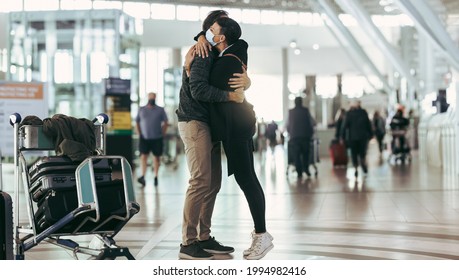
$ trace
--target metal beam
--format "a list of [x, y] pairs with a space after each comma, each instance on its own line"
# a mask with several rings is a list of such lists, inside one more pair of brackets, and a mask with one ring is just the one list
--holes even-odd
[[358, 1], [354, 0], [336, 0], [340, 7], [346, 12], [354, 16], [368, 36], [372, 39], [382, 52], [388, 59], [397, 71], [403, 76], [407, 79], [409, 85], [411, 86], [412, 90], [416, 89], [418, 85], [416, 80], [410, 73], [409, 67], [406, 65], [401, 57], [390, 43], [386, 39], [379, 29], [376, 26], [373, 22], [371, 18], [364, 8]]
[[[375, 65], [362, 48], [356, 39], [341, 21], [336, 13], [333, 8], [329, 0], [317, 0], [320, 6], [322, 11], [326, 14], [328, 18], [332, 23], [335, 28], [334, 30], [324, 19], [325, 26], [326, 25], [341, 45], [351, 56], [353, 58], [352, 60], [358, 69], [360, 69], [365, 76], [368, 82], [376, 89], [375, 85], [369, 80], [367, 75], [369, 70], [374, 74], [381, 80], [384, 89], [388, 94], [393, 92], [393, 88], [389, 84], [386, 78], [380, 72]], [[360, 59], [364, 64], [359, 63], [356, 61], [356, 57]], [[348, 46], [342, 41], [344, 40], [350, 45]], [[366, 69], [365, 65], [366, 65], [370, 68]]]
[[453, 67], [457, 70], [459, 70], [459, 49], [450, 36], [439, 18], [426, 1], [416, 1], [414, 5], [411, 0], [396, 0], [395, 2], [401, 10], [412, 18], [418, 30], [425, 34], [430, 41], [449, 59]]

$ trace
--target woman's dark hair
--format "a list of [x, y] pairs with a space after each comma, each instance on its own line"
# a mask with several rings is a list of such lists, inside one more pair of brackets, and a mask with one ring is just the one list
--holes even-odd
[[205, 20], [204, 20], [202, 25], [203, 31], [207, 31], [213, 24], [218, 18], [223, 17], [228, 17], [228, 12], [227, 12], [223, 10], [216, 10], [209, 12], [209, 13]]
[[240, 25], [234, 20], [228, 17], [221, 17], [216, 20], [216, 23], [221, 27], [220, 34], [221, 35], [225, 35], [227, 44], [230, 45], [234, 43], [241, 37], [242, 31]]

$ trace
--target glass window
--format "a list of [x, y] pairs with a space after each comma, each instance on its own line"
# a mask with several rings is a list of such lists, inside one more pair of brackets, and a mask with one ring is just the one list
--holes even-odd
[[322, 26], [324, 25], [321, 14], [317, 13], [305, 13], [301, 12], [303, 13], [299, 13], [299, 24], [305, 26]]
[[33, 0], [24, 0], [24, 10], [27, 11], [34, 11], [53, 10], [58, 10], [59, 8], [59, 0], [43, 0], [39, 1]]
[[[250, 76], [252, 83], [246, 94], [247, 100], [254, 105], [254, 111], [256, 112], [257, 118], [264, 118], [264, 120], [272, 120], [279, 121], [283, 120], [283, 114], [282, 82], [282, 76], [276, 75], [250, 74]], [[271, 98], [266, 98], [268, 96]]]
[[40, 51], [40, 81], [43, 82], [47, 82], [48, 68], [48, 60], [47, 55], [45, 51]]
[[59, 50], [55, 52], [54, 63], [54, 79], [55, 83], [73, 83], [73, 57], [71, 52], [66, 50]]
[[5, 72], [7, 72], [7, 50], [5, 49], [1, 49], [0, 54], [0, 71]]
[[242, 12], [242, 21], [243, 23], [252, 24], [259, 24], [260, 22], [260, 10], [250, 9], [243, 9]]
[[82, 52], [80, 55], [81, 67], [81, 76], [80, 78], [82, 83], [86, 83], [88, 79], [87, 80], [88, 72], [88, 63], [87, 59], [88, 57], [86, 52]]
[[23, 9], [23, 2], [21, 1], [10, 1], [2, 0], [4, 1], [0, 1], [0, 13], [5, 13], [18, 11], [22, 11]]
[[228, 8], [230, 9], [225, 9], [228, 13], [231, 18], [238, 22], [241, 22], [242, 20], [242, 11], [241, 9], [233, 8]]
[[[155, 92], [162, 93], [164, 88], [163, 78], [164, 74], [164, 69], [171, 67], [171, 61], [172, 53], [171, 49], [165, 48], [155, 49], [149, 48], [151, 49], [145, 49], [145, 66], [140, 68], [140, 77], [144, 77], [145, 80], [139, 80], [140, 84], [145, 85], [144, 90], [139, 94], [140, 98], [140, 104], [145, 104], [147, 98], [145, 93], [151, 92]], [[161, 103], [163, 102], [163, 96], [161, 93], [158, 97], [158, 102]]]
[[92, 9], [92, 1], [90, 0], [61, 0], [61, 9], [64, 10], [85, 10]]
[[367, 82], [365, 78], [361, 76], [343, 76], [342, 83], [342, 93], [350, 98], [358, 98], [362, 96], [364, 91], [364, 87], [366, 86]]
[[136, 3], [124, 2], [123, 9], [123, 11], [127, 14], [140, 19], [149, 19], [150, 17], [150, 4], [146, 3]]
[[261, 15], [260, 19], [262, 24], [277, 25], [279, 25], [283, 23], [283, 13], [278, 11], [264, 10], [262, 12], [261, 10]]
[[177, 20], [190, 21], [199, 21], [200, 17], [200, 14], [199, 7], [195, 6], [182, 5], [178, 5], [177, 8]]
[[349, 26], [358, 26], [358, 24], [356, 20], [352, 15], [346, 14], [342, 14], [338, 16], [340, 20], [345, 26], [351, 27]]
[[139, 93], [143, 93], [147, 91], [145, 89], [146, 81], [146, 53], [145, 49], [141, 49], [139, 53]]
[[287, 25], [295, 25], [299, 24], [299, 14], [296, 12], [284, 12], [283, 15], [283, 23]]
[[204, 20], [208, 15], [211, 11], [222, 9], [221, 7], [215, 7], [203, 6], [199, 8], [200, 17], [200, 21], [204, 21]]
[[102, 79], [110, 77], [109, 76], [109, 62], [107, 56], [104, 52], [92, 52], [90, 55], [90, 69], [91, 83], [98, 83], [102, 81]]
[[122, 2], [120, 1], [99, 1], [95, 0], [94, 2], [93, 0], [93, 9], [117, 9], [121, 10], [122, 8]]
[[[335, 76], [318, 76], [316, 80], [316, 93], [323, 98], [333, 98], [337, 93], [338, 88], [337, 83], [337, 77]], [[343, 89], [344, 87], [344, 81], [343, 83]]]
[[374, 15], [371, 17], [374, 24], [379, 27], [389, 27], [408, 26], [413, 26], [413, 22], [409, 16], [405, 15]]
[[313, 13], [309, 13], [301, 12], [299, 14], [299, 24], [305, 26], [311, 26], [313, 21], [312, 14]]
[[175, 10], [175, 5], [167, 4], [151, 4], [151, 18], [154, 19], [174, 20], [175, 18], [176, 8]]
[[141, 19], [135, 19], [135, 34], [137, 35], [141, 35], [143, 34], [144, 30], [143, 20]]

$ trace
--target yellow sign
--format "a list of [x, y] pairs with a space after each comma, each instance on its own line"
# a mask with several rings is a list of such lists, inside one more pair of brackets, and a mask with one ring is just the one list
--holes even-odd
[[110, 129], [113, 130], [130, 130], [132, 129], [130, 112], [111, 111], [113, 112], [110, 112], [111, 116], [111, 124]]

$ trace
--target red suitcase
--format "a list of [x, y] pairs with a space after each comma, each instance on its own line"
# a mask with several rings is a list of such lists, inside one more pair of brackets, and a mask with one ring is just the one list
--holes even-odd
[[332, 160], [333, 166], [346, 166], [348, 162], [347, 151], [344, 143], [340, 143], [340, 142], [336, 140], [332, 140], [332, 141], [330, 145], [330, 155]]

